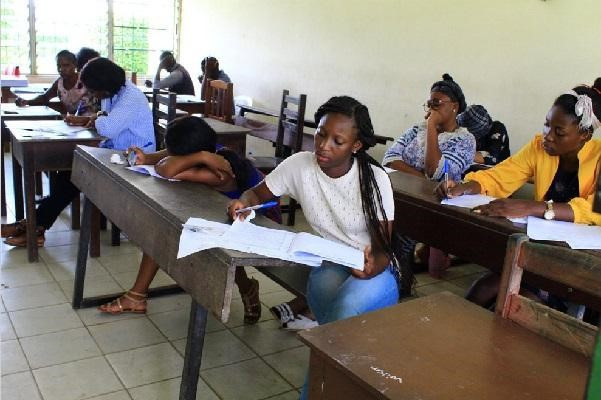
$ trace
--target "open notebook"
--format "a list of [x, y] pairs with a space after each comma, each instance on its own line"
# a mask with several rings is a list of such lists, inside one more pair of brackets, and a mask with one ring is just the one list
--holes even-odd
[[172, 181], [179, 181], [179, 179], [171, 178], [166, 178], [162, 176], [155, 171], [155, 166], [153, 165], [134, 165], [136, 166], [133, 166], [125, 167], [130, 170], [144, 175], [148, 175], [161, 179]]
[[181, 232], [178, 259], [198, 251], [218, 247], [266, 256], [290, 261], [315, 267], [319, 266], [325, 260], [363, 271], [364, 261], [363, 251], [304, 232], [298, 233], [258, 226], [250, 222], [254, 214], [250, 215], [245, 221], [235, 220], [232, 225], [213, 222], [198, 218], [189, 218]]

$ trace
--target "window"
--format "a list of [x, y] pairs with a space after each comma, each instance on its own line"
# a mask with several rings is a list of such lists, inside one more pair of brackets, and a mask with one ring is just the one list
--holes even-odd
[[1, 0], [0, 5], [0, 63], [3, 74], [7, 68], [11, 70], [6, 72], [12, 73], [12, 68], [18, 66], [21, 73], [30, 73], [30, 65], [29, 58], [30, 54], [29, 39], [29, 0]]
[[108, 40], [108, 5], [106, 0], [35, 0], [36, 59], [37, 73], [42, 74], [53, 74], [57, 72], [55, 56], [59, 51], [66, 49], [76, 53], [83, 46], [94, 48], [102, 54], [107, 56]]
[[177, 25], [181, 0], [1, 0], [1, 35], [0, 52], [2, 69], [19, 65], [21, 73], [46, 74], [56, 74], [56, 66], [55, 55], [61, 50], [66, 49], [75, 53], [83, 46], [94, 48], [104, 56], [108, 56], [128, 71], [134, 71], [142, 75], [153, 74], [158, 64], [160, 52], [164, 50], [175, 50]]
[[114, 45], [113, 52], [115, 62], [128, 71], [134, 71], [144, 75], [153, 74], [158, 66], [160, 53], [165, 50], [173, 50], [175, 42], [175, 31], [176, 11], [175, 4], [168, 5], [169, 3], [163, 0], [113, 0], [114, 23], [113, 28], [113, 41]]

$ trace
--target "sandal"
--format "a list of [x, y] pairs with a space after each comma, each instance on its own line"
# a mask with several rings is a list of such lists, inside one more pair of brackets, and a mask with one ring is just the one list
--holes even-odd
[[0, 230], [0, 235], [2, 238], [6, 238], [14, 236], [18, 236], [26, 232], [26, 220], [24, 219], [22, 220], [8, 224], [2, 224]]
[[[147, 294], [143, 294], [139, 293], [130, 290], [120, 297], [110, 302], [100, 306], [98, 310], [104, 313], [108, 313], [114, 315], [118, 315], [124, 313], [146, 313], [147, 306], [146, 305], [146, 300]], [[126, 299], [133, 304], [128, 307], [124, 307], [121, 303], [121, 297]], [[141, 299], [136, 299], [130, 296], [130, 294], [136, 296], [141, 297]]]
[[[22, 232], [21, 234], [13, 236], [7, 238], [4, 242], [5, 243], [11, 246], [20, 247], [27, 247], [27, 232]], [[43, 247], [45, 242], [45, 234], [44, 236], [45, 229], [42, 227], [37, 227], [36, 232], [36, 243], [37, 247]]]
[[242, 300], [244, 307], [244, 324], [251, 325], [257, 323], [261, 316], [261, 306], [259, 298], [259, 282], [255, 278], [251, 278], [251, 286], [247, 293], [243, 294], [241, 293]]

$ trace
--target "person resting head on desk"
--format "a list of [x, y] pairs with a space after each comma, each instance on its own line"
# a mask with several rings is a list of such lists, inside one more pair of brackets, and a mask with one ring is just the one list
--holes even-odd
[[28, 106], [43, 105], [47, 106], [52, 98], [58, 97], [65, 109], [69, 113], [73, 113], [77, 110], [80, 100], [85, 95], [85, 90], [81, 87], [77, 85], [78, 81], [78, 73], [76, 60], [76, 56], [71, 52], [67, 50], [61, 50], [56, 56], [57, 70], [59, 74], [59, 78], [55, 80], [51, 87], [44, 93], [30, 100], [25, 100], [19, 97], [15, 100], [16, 105], [20, 107]]
[[[180, 64], [176, 60], [172, 52], [168, 51], [163, 51], [160, 56], [160, 62], [153, 82], [147, 79], [144, 86], [155, 89], [167, 89], [178, 94], [189, 95], [194, 95], [194, 88], [192, 80], [187, 70]], [[160, 74], [162, 70], [166, 70], [170, 74], [163, 79], [160, 79]]]
[[[146, 97], [130, 82], [125, 80], [125, 70], [106, 58], [97, 58], [88, 62], [81, 72], [80, 79], [89, 94], [101, 100], [102, 112], [97, 116], [88, 117], [88, 126], [96, 128], [98, 134], [107, 138], [99, 146], [118, 150], [125, 150], [133, 145], [152, 151], [156, 148], [151, 112]], [[42, 199], [36, 211], [37, 232], [37, 246], [43, 246], [45, 241], [44, 232], [52, 226], [64, 208], [80, 193], [78, 188], [71, 183], [70, 176], [70, 171], [58, 171], [55, 176], [55, 188], [50, 195]], [[5, 243], [14, 246], [24, 247], [27, 243], [25, 219], [11, 224], [2, 224], [1, 236], [6, 239]]]
[[[402, 134], [386, 152], [383, 161], [383, 165], [403, 172], [437, 181], [448, 175], [451, 179], [458, 180], [473, 162], [476, 149], [476, 139], [464, 128], [459, 126], [457, 122], [457, 115], [463, 112], [466, 108], [465, 97], [460, 87], [449, 74], [444, 74], [442, 81], [435, 82], [431, 88], [430, 97], [424, 105], [425, 121], [417, 123]], [[437, 249], [425, 246], [420, 246], [413, 240], [407, 237], [401, 237], [402, 252], [407, 255], [416, 253], [414, 257], [417, 263], [427, 263], [430, 275], [439, 279], [450, 264], [449, 256]]]
[[[452, 197], [468, 194], [484, 194], [500, 198], [486, 205], [476, 207], [473, 211], [482, 215], [511, 218], [533, 216], [549, 219], [601, 226], [601, 213], [594, 212], [592, 208], [599, 171], [597, 167], [601, 153], [601, 140], [591, 138], [593, 134], [601, 125], [601, 81], [599, 78], [593, 87], [579, 86], [557, 98], [547, 114], [542, 136], [538, 134], [516, 154], [490, 169], [467, 174], [463, 183], [452, 180], [447, 183], [441, 181], [435, 192], [441, 197]], [[495, 299], [499, 275], [488, 275], [470, 290], [468, 298], [482, 305], [488, 306]], [[534, 200], [525, 200], [507, 198], [531, 178], [534, 182]]]
[[[128, 148], [128, 158], [133, 152], [136, 165], [155, 165], [155, 170], [163, 177], [203, 183], [221, 192], [231, 198], [237, 198], [244, 191], [260, 183], [263, 179], [263, 175], [252, 164], [249, 160], [240, 157], [234, 152], [225, 148], [217, 149], [217, 134], [202, 118], [186, 116], [174, 120], [169, 123], [165, 140], [166, 149], [158, 152], [148, 153], [137, 147]], [[113, 314], [120, 314], [124, 312], [142, 313], [146, 311], [146, 297], [149, 286], [156, 274], [159, 267], [153, 259], [144, 253], [137, 278], [131, 289], [121, 297], [99, 307], [100, 311]], [[244, 306], [244, 324], [255, 324], [261, 316], [261, 307], [259, 299], [259, 284], [256, 279], [248, 277], [243, 267], [238, 267], [235, 274], [235, 281], [238, 286]], [[280, 224], [282, 222], [279, 207], [264, 210], [264, 214]]]
[[495, 165], [504, 160], [510, 156], [509, 139], [505, 125], [499, 121], [493, 121], [485, 108], [481, 105], [469, 105], [466, 110], [457, 116], [457, 121], [459, 125], [466, 128], [476, 138], [476, 152], [474, 158], [475, 163], [487, 165]]

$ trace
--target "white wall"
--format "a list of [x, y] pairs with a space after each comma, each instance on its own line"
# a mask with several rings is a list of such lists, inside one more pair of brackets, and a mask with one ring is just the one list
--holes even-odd
[[[289, 88], [292, 94], [304, 93], [308, 95], [308, 113], [312, 114], [319, 105], [332, 95], [349, 94], [369, 106], [376, 133], [395, 137], [424, 115], [421, 105], [429, 95], [429, 87], [448, 71], [462, 87], [469, 103], [484, 103], [493, 117], [505, 122], [510, 133], [512, 151], [516, 151], [541, 129], [546, 113], [556, 96], [579, 83], [591, 84], [595, 77], [601, 76], [601, 0], [454, 0], [220, 0], [183, 0], [181, 47], [181, 61], [191, 73], [198, 74], [202, 56], [214, 55], [233, 80], [236, 95], [250, 95], [257, 105], [278, 108], [282, 89]], [[385, 148], [381, 145], [372, 152], [379, 159]]]

